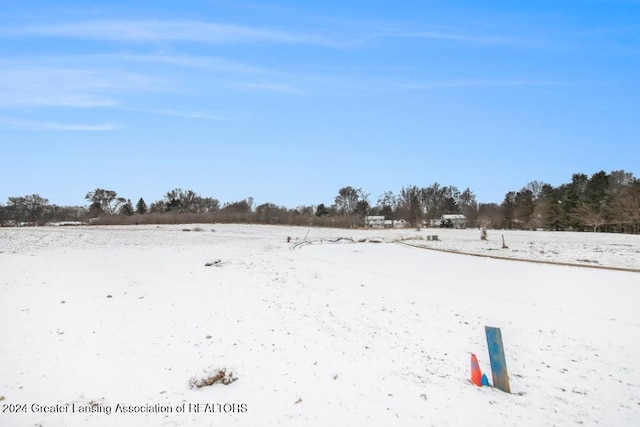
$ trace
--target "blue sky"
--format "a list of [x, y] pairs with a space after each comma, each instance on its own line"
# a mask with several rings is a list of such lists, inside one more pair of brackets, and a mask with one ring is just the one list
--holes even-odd
[[501, 202], [505, 194], [537, 179], [555, 185], [570, 181], [572, 173], [622, 170], [640, 174], [640, 2], [580, 0], [457, 2], [423, 1], [127, 1], [1, 1], [0, 18], [0, 203], [9, 197], [37, 193], [60, 205], [85, 205], [84, 194], [100, 186], [135, 201], [142, 196], [149, 204], [177, 186], [227, 203], [250, 196], [258, 203], [271, 202], [289, 207], [305, 204], [331, 204], [341, 186], [360, 187], [370, 193], [372, 203], [386, 190], [397, 192], [405, 185], [427, 186], [435, 182], [473, 190], [480, 202]]

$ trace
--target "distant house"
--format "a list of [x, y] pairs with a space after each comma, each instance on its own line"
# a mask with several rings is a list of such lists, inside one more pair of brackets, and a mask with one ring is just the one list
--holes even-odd
[[366, 227], [377, 228], [383, 228], [385, 225], [385, 217], [383, 216], [365, 216], [365, 219], [364, 217]]
[[86, 225], [86, 223], [79, 221], [60, 221], [56, 222], [50, 222], [45, 225], [52, 226], [77, 226]]
[[385, 220], [384, 223], [385, 228], [405, 228], [407, 225], [407, 221], [403, 219], [399, 219], [401, 220]]
[[404, 228], [406, 225], [406, 221], [402, 219], [398, 220], [385, 220], [385, 216], [365, 216], [364, 220], [366, 227], [375, 228]]
[[467, 219], [465, 215], [461, 214], [444, 214], [441, 218], [439, 225], [451, 228], [462, 229], [466, 228], [467, 224]]

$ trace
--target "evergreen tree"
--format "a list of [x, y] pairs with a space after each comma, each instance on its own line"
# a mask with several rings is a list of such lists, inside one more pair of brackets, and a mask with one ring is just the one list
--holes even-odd
[[593, 206], [597, 206], [608, 202], [609, 184], [609, 175], [604, 171], [599, 171], [601, 172], [594, 173], [585, 185], [584, 198], [586, 203]]
[[532, 221], [535, 206], [533, 198], [533, 194], [531, 190], [524, 188], [519, 192], [517, 192], [513, 201], [514, 203], [514, 216], [520, 221], [521, 225], [530, 226]]
[[503, 218], [505, 228], [511, 229], [515, 218], [515, 202], [516, 192], [511, 191], [506, 194], [504, 200], [501, 205], [501, 210]]
[[537, 207], [543, 226], [553, 230], [560, 230], [564, 228], [562, 209], [562, 195], [559, 189], [555, 188], [549, 184], [544, 184], [541, 188], [536, 207]]
[[140, 198], [136, 205], [136, 213], [142, 215], [144, 215], [147, 211], [147, 205], [144, 200], [143, 198]]
[[134, 209], [132, 203], [130, 199], [127, 199], [126, 203], [124, 204], [120, 210], [120, 214], [122, 215], [131, 216], [134, 214]]
[[325, 205], [321, 203], [321, 204], [318, 205], [314, 216], [321, 217], [329, 214], [329, 212]]

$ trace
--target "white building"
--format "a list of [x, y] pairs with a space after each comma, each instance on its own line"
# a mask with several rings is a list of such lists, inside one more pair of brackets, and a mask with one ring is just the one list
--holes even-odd
[[455, 229], [462, 229], [466, 228], [467, 224], [467, 219], [465, 215], [461, 214], [444, 214], [441, 218], [441, 224], [450, 221]]
[[385, 220], [384, 223], [385, 228], [405, 228], [407, 225], [407, 221], [403, 219], [398, 219], [400, 220]]
[[366, 227], [377, 228], [402, 228], [406, 227], [406, 221], [402, 219], [396, 220], [385, 220], [385, 216], [365, 216], [364, 220]]
[[385, 217], [383, 216], [365, 216], [364, 221], [365, 219], [365, 224], [367, 227], [376, 228], [383, 228], [385, 225]]

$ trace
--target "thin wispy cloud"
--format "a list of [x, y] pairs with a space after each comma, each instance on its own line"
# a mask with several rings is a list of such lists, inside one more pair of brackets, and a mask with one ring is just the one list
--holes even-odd
[[0, 29], [0, 37], [40, 37], [135, 42], [157, 42], [164, 41], [187, 42], [216, 43], [258, 43], [301, 44], [328, 47], [339, 47], [352, 43], [347, 40], [341, 40], [321, 34], [301, 33], [246, 26], [225, 24], [212, 22], [192, 21], [108, 20], [56, 24], [34, 25]]
[[233, 84], [229, 86], [230, 88], [242, 91], [251, 92], [277, 92], [291, 94], [303, 94], [300, 90], [290, 85], [278, 83], [268, 82], [246, 82], [240, 83]]
[[501, 29], [498, 33], [488, 34], [484, 28], [479, 29], [469, 28], [439, 28], [435, 29], [419, 29], [415, 30], [399, 29], [392, 29], [378, 33], [373, 37], [380, 38], [398, 38], [422, 40], [462, 45], [494, 47], [515, 45], [522, 46], [530, 46], [540, 43], [529, 35], [525, 36], [521, 34], [510, 34]]
[[[74, 63], [74, 67], [53, 66], [43, 65], [25, 66], [24, 61], [5, 62], [6, 67], [0, 71], [0, 108], [70, 108], [83, 109], [100, 108], [182, 118], [213, 121], [239, 121], [238, 114], [197, 109], [157, 108], [145, 108], [131, 107], [150, 93], [180, 92], [181, 82], [168, 83], [164, 80], [146, 74], [108, 70], [104, 64], [117, 64], [116, 57], [106, 55], [89, 58], [65, 57], [54, 57], [46, 58], [46, 63]], [[53, 122], [36, 122], [4, 118], [3, 123], [17, 129], [30, 130], [114, 130], [112, 125], [77, 125]], [[194, 62], [201, 66], [205, 63], [211, 67], [214, 62], [228, 72], [238, 72], [238, 68], [247, 69], [235, 64], [228, 64], [221, 60], [206, 61], [206, 58], [186, 57], [188, 58], [150, 55], [125, 55], [128, 60], [153, 61], [179, 61], [184, 59], [190, 66]], [[167, 100], [155, 100], [162, 105], [167, 105]], [[151, 105], [155, 102], [145, 102]]]
[[0, 116], [0, 128], [7, 130], [46, 131], [63, 131], [86, 132], [96, 132], [113, 131], [121, 129], [123, 128], [119, 125], [108, 123], [97, 124], [77, 123], [68, 123], [30, 120], [26, 120], [9, 117], [4, 117]]
[[174, 117], [204, 120], [215, 121], [227, 121], [231, 122], [240, 120], [236, 116], [226, 113], [217, 113], [208, 111], [190, 110], [183, 110], [160, 108], [154, 108], [146, 109], [138, 108], [120, 107], [120, 109], [135, 112], [158, 115], [162, 115]]
[[566, 83], [556, 81], [532, 79], [510, 79], [500, 80], [478, 79], [461, 80], [434, 82], [427, 82], [405, 83], [396, 86], [402, 89], [417, 90], [431, 90], [451, 88], [476, 87], [523, 87], [546, 86], [565, 86]]
[[422, 32], [406, 33], [399, 36], [404, 37], [426, 39], [448, 41], [468, 44], [487, 45], [499, 45], [515, 43], [516, 40], [507, 37], [499, 36], [488, 36], [468, 34], [458, 33], [451, 33], [432, 31], [420, 31]]
[[113, 131], [118, 130], [123, 128], [119, 125], [111, 124], [84, 124], [62, 123], [57, 123], [43, 123], [44, 127], [49, 130], [70, 131], [90, 132], [103, 131]]
[[111, 107], [116, 106], [119, 102], [115, 96], [119, 93], [155, 89], [161, 86], [158, 79], [139, 74], [86, 68], [86, 69], [42, 66], [26, 67], [19, 65], [12, 64], [0, 71], [0, 107], [63, 107], [82, 108]]
[[48, 93], [50, 94], [36, 93], [31, 91], [27, 91], [19, 95], [15, 96], [9, 92], [5, 92], [5, 94], [0, 96], [0, 106], [8, 107], [57, 107], [80, 108], [92, 108], [113, 107], [117, 106], [119, 102], [113, 98], [82, 94], [72, 94], [60, 93], [56, 94]]
[[116, 54], [93, 55], [85, 58], [94, 60], [119, 61], [136, 63], [150, 63], [192, 68], [200, 68], [240, 74], [256, 74], [270, 71], [245, 63], [224, 58], [182, 55], [161, 53], [157, 54], [114, 53]]

